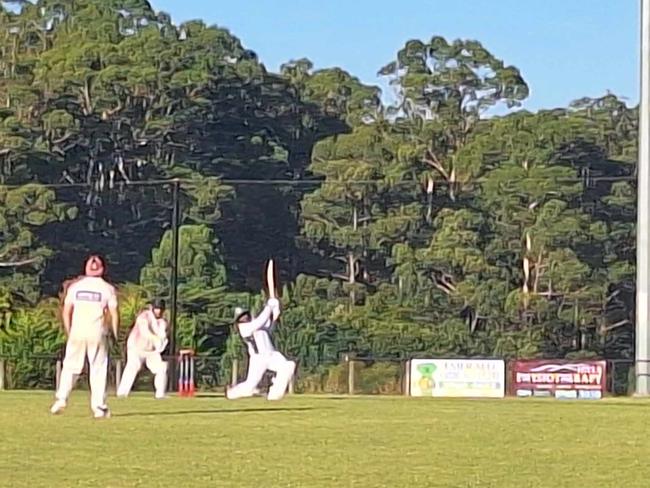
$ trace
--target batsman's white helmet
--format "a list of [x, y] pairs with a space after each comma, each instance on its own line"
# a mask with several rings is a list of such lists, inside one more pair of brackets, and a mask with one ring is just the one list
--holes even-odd
[[234, 318], [235, 322], [239, 321], [241, 318], [243, 316], [250, 313], [247, 309], [240, 307], [236, 307], [234, 311]]

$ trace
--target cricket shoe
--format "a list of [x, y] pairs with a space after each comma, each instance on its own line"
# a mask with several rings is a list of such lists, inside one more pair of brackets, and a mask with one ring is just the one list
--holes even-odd
[[98, 407], [94, 412], [94, 418], [97, 419], [105, 418], [109, 418], [111, 417], [111, 413], [108, 407]]
[[52, 406], [50, 410], [51, 414], [56, 414], [60, 413], [65, 409], [66, 405], [66, 401], [62, 400], [56, 400], [54, 404]]

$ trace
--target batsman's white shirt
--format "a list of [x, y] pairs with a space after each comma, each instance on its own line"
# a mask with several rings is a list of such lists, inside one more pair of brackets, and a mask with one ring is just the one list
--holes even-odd
[[105, 334], [104, 315], [107, 308], [117, 308], [117, 298], [115, 288], [103, 279], [99, 277], [89, 277], [85, 276], [72, 283], [68, 288], [64, 301], [66, 305], [73, 305], [70, 336], [70, 340], [99, 340]]
[[271, 318], [272, 312], [272, 308], [267, 305], [258, 316], [249, 322], [239, 323], [238, 328], [240, 334], [247, 347], [249, 355], [268, 354], [276, 351], [270, 336], [271, 329], [273, 324]]
[[238, 323], [238, 330], [248, 349], [249, 359], [247, 378], [242, 382], [226, 390], [227, 398], [234, 399], [253, 395], [256, 388], [267, 370], [277, 373], [267, 396], [268, 400], [278, 400], [283, 397], [296, 366], [295, 362], [289, 360], [281, 353], [276, 350], [272, 342], [270, 335], [274, 325], [273, 316], [274, 307], [268, 303], [259, 315], [249, 322]]
[[[162, 318], [158, 319], [155, 315], [152, 310], [148, 309], [143, 311], [139, 314], [131, 331], [127, 343], [127, 348], [131, 349], [135, 349], [139, 351], [157, 351], [166, 339], [167, 323], [166, 319]], [[152, 335], [157, 336], [157, 340], [151, 337]]]

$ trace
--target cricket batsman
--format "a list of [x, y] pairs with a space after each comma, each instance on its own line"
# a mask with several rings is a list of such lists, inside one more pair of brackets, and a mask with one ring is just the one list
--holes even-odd
[[62, 317], [67, 340], [64, 360], [55, 402], [51, 408], [51, 414], [57, 414], [65, 408], [76, 377], [81, 374], [86, 358], [89, 364], [89, 375], [91, 395], [91, 408], [95, 418], [109, 418], [110, 412], [106, 403], [106, 389], [108, 362], [107, 332], [104, 321], [106, 311], [110, 314], [112, 334], [117, 338], [119, 321], [118, 302], [115, 288], [104, 279], [105, 269], [105, 262], [101, 256], [92, 255], [85, 262], [84, 274], [68, 284], [63, 300]]
[[289, 382], [295, 371], [296, 363], [288, 359], [281, 353], [276, 350], [271, 339], [271, 331], [274, 323], [280, 315], [280, 305], [277, 298], [270, 298], [261, 312], [257, 317], [253, 317], [249, 311], [241, 308], [235, 309], [235, 323], [238, 331], [247, 347], [249, 358], [247, 377], [244, 381], [226, 390], [226, 399], [233, 399], [253, 396], [266, 371], [268, 370], [276, 373], [267, 396], [267, 400], [278, 400], [282, 399], [287, 389]]
[[157, 299], [152, 301], [148, 307], [138, 315], [127, 341], [127, 361], [117, 392], [117, 397], [125, 397], [129, 394], [138, 373], [144, 363], [154, 376], [155, 398], [160, 399], [165, 397], [167, 381], [167, 362], [163, 361], [161, 354], [167, 345], [167, 321], [163, 316], [165, 309], [165, 300]]

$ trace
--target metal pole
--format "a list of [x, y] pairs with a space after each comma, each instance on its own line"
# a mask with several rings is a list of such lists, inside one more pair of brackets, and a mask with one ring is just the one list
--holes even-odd
[[355, 362], [350, 355], [346, 355], [346, 360], [348, 364], [348, 395], [354, 395], [355, 389]]
[[637, 255], [636, 310], [636, 360], [635, 367], [637, 396], [650, 396], [650, 305], [649, 301], [650, 281], [650, 0], [641, 0], [641, 85], [639, 115], [639, 146], [637, 176], [637, 190], [638, 194], [637, 209], [637, 234], [636, 251]]
[[[170, 334], [169, 349], [171, 357], [176, 358], [177, 354], [177, 298], [178, 276], [179, 246], [180, 206], [179, 202], [180, 184], [179, 180], [174, 180], [172, 190], [172, 239], [171, 262], [170, 287]], [[176, 364], [174, 360], [169, 362], [170, 367], [170, 391], [173, 391], [175, 383]]]

